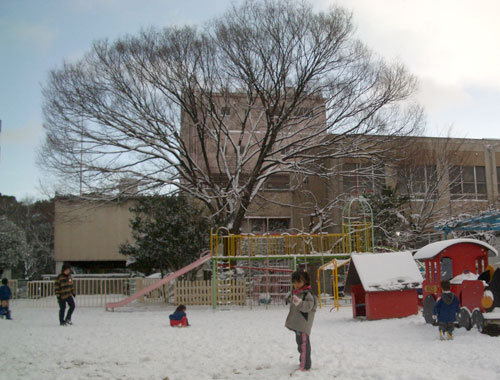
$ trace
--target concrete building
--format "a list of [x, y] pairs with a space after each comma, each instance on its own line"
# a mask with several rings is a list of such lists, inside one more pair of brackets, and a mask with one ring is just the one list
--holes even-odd
[[129, 210], [134, 201], [130, 199], [122, 201], [92, 202], [73, 197], [55, 197], [54, 258], [56, 262], [56, 273], [59, 273], [64, 262], [69, 262], [74, 266], [88, 273], [110, 272], [125, 268], [126, 257], [119, 253], [119, 246], [124, 243], [133, 240], [129, 223], [132, 216]]
[[[500, 140], [478, 139], [458, 139], [419, 137], [392, 138], [374, 136], [363, 140], [372, 147], [380, 145], [377, 157], [339, 159], [323, 158], [321, 164], [325, 167], [337, 169], [328, 177], [303, 176], [299, 173], [278, 173], [269, 177], [263, 184], [259, 194], [247, 209], [241, 229], [242, 233], [254, 233], [294, 231], [340, 232], [342, 221], [342, 205], [349, 197], [378, 192], [385, 185], [397, 188], [400, 193], [408, 194], [412, 203], [407, 213], [425, 213], [430, 227], [434, 221], [466, 212], [473, 214], [498, 205], [500, 190]], [[181, 135], [191, 161], [185, 164], [221, 186], [233, 180], [235, 165], [241, 165], [238, 174], [241, 181], [253, 167], [260, 147], [258, 140], [265, 131], [263, 117], [273, 118], [265, 107], [245, 105], [244, 94], [215, 97], [211, 111], [217, 117], [194, 123], [195, 117], [181, 114]], [[126, 258], [118, 253], [119, 245], [131, 240], [131, 232], [129, 227], [131, 199], [117, 202], [87, 203], [83, 200], [59, 198], [56, 202], [55, 219], [55, 257], [59, 268], [65, 260], [88, 270], [124, 267]], [[288, 144], [309, 135], [317, 135], [318, 141], [336, 137], [319, 131], [325, 131], [326, 113], [322, 99], [311, 98], [304, 102], [290, 126], [276, 149], [277, 155], [283, 154]], [[254, 119], [252, 132], [242, 133], [238, 123], [245, 117]], [[214, 128], [213, 133], [203, 134], [207, 125]], [[203, 182], [191, 184], [186, 182], [186, 186], [204, 186]], [[248, 159], [242, 164], [238, 159], [244, 154]], [[322, 227], [322, 218], [331, 221]], [[224, 145], [222, 153], [217, 141]], [[343, 144], [350, 144], [348, 138], [343, 140]], [[202, 123], [204, 128], [197, 129]]]

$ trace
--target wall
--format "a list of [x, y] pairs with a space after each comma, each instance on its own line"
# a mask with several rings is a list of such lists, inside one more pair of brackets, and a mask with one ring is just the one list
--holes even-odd
[[126, 257], [119, 253], [119, 245], [132, 239], [129, 221], [132, 216], [129, 209], [132, 205], [132, 201], [91, 203], [75, 200], [55, 199], [55, 260], [59, 262], [64, 261], [125, 261]]

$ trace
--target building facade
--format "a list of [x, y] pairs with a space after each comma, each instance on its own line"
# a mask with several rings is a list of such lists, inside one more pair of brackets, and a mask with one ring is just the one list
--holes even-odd
[[[411, 137], [403, 150], [394, 149], [391, 159], [373, 165], [362, 160], [340, 163], [341, 172], [328, 179], [309, 178], [303, 186], [294, 186], [289, 178], [277, 177], [265, 185], [261, 197], [257, 197], [248, 210], [242, 228], [243, 233], [309, 232], [319, 217], [318, 209], [330, 203], [336, 206], [325, 210], [332, 222], [330, 226], [318, 232], [339, 232], [342, 221], [342, 206], [349, 197], [378, 192], [384, 185], [398, 188], [399, 192], [409, 195], [414, 208], [420, 211], [429, 207], [432, 211], [428, 225], [428, 232], [433, 234], [433, 222], [465, 213], [474, 215], [489, 208], [498, 208], [500, 204], [500, 140], [486, 139], [458, 139], [419, 137]], [[132, 199], [113, 202], [91, 203], [75, 198], [55, 198], [55, 259], [59, 269], [63, 262], [68, 262], [90, 271], [107, 271], [125, 267], [126, 258], [119, 253], [119, 246], [131, 240], [130, 226]]]

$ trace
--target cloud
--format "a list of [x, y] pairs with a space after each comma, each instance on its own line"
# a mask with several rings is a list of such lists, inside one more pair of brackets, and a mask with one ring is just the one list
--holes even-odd
[[2, 124], [2, 129], [0, 137], [6, 145], [11, 145], [20, 144], [24, 145], [31, 144], [35, 144], [39, 143], [41, 138], [43, 135], [43, 129], [39, 122], [33, 120], [29, 120], [26, 124], [16, 127], [9, 127], [4, 121]]
[[472, 96], [464, 89], [462, 87], [455, 84], [446, 84], [440, 83], [429, 77], [422, 77], [419, 82], [419, 88], [416, 94], [418, 101], [423, 105], [429, 113], [440, 111], [457, 107], [466, 106], [472, 104], [473, 100]]
[[[338, 4], [353, 11], [353, 20], [357, 27], [357, 35], [371, 48], [389, 60], [397, 58], [404, 62], [412, 72], [421, 77], [432, 78], [435, 82], [447, 85], [500, 87], [500, 53], [497, 48], [500, 44], [500, 24], [497, 19], [500, 12], [500, 2], [493, 0], [482, 0], [478, 6], [467, 0], [427, 0], [413, 1], [387, 0], [376, 2], [369, 0], [335, 0]], [[324, 0], [324, 7], [334, 2]]]
[[8, 43], [11, 47], [26, 50], [27, 47], [31, 49], [38, 49], [43, 54], [47, 54], [51, 49], [58, 34], [58, 30], [54, 27], [41, 24], [28, 23], [21, 20], [16, 20], [16, 22], [7, 22], [3, 21], [0, 25], [0, 29], [3, 36], [4, 43]]

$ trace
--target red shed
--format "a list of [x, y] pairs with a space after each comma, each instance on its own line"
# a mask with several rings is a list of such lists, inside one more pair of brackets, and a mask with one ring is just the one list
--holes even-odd
[[365, 316], [369, 320], [404, 317], [418, 313], [418, 299], [417, 288], [421, 287], [422, 277], [410, 251], [409, 252], [369, 253], [352, 254], [345, 286], [346, 293], [351, 295], [352, 299], [353, 317]]

